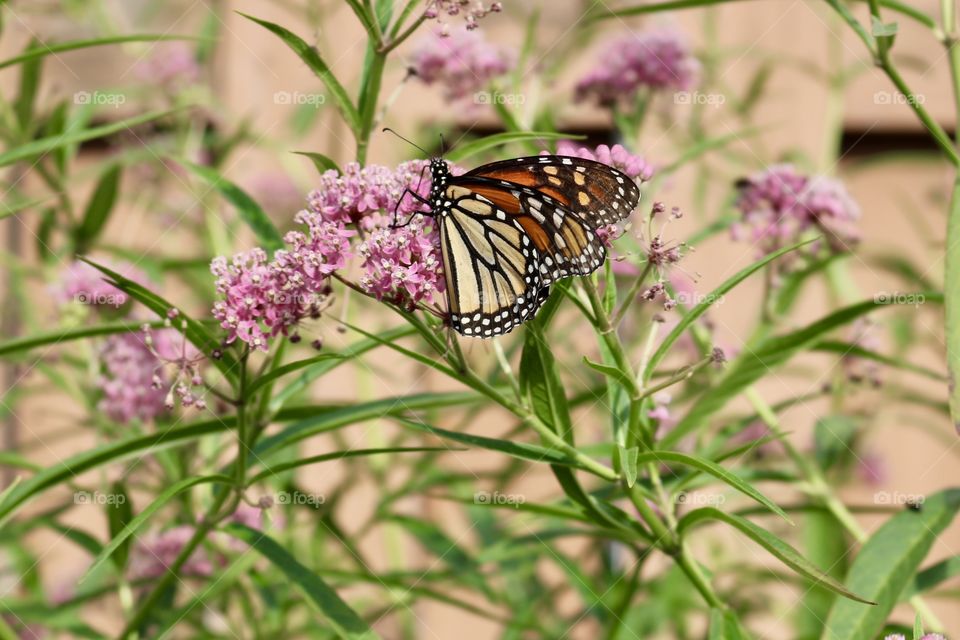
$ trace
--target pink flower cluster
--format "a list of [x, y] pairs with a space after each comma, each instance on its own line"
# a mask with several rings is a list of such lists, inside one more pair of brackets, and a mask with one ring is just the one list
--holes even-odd
[[432, 220], [417, 215], [409, 223], [397, 228], [383, 227], [373, 230], [359, 247], [358, 252], [363, 258], [364, 273], [360, 281], [361, 287], [381, 300], [386, 300], [409, 308], [418, 301], [435, 302], [434, 295], [442, 293], [445, 288], [440, 252], [439, 235]]
[[626, 148], [619, 144], [611, 146], [602, 144], [592, 149], [578, 145], [574, 142], [563, 140], [558, 143], [556, 154], [582, 158], [603, 163], [618, 169], [632, 178], [642, 181], [647, 181], [651, 179], [654, 173], [654, 168], [643, 157], [629, 152]]
[[733, 227], [734, 239], [746, 238], [760, 246], [762, 252], [771, 252], [799, 238], [803, 232], [815, 226], [826, 232], [833, 249], [840, 249], [850, 243], [856, 242], [859, 236], [856, 223], [860, 216], [860, 209], [842, 184], [837, 180], [821, 176], [807, 176], [800, 173], [791, 164], [774, 165], [741, 183], [737, 206], [742, 214], [742, 221]]
[[613, 105], [633, 98], [641, 87], [646, 87], [655, 90], [688, 90], [696, 84], [700, 70], [700, 64], [693, 56], [679, 33], [664, 31], [653, 31], [621, 39], [612, 43], [601, 55], [595, 68], [577, 83], [575, 92], [577, 99], [582, 100], [591, 98], [603, 105]]
[[199, 79], [201, 70], [192, 47], [186, 42], [172, 42], [162, 46], [158, 47], [150, 57], [138, 64], [137, 73], [141, 79], [155, 85], [162, 85], [177, 89], [195, 82]]
[[98, 406], [111, 420], [125, 424], [134, 420], [149, 421], [161, 414], [165, 408], [165, 390], [154, 383], [161, 364], [140, 335], [132, 332], [110, 336], [101, 347], [99, 356], [104, 370], [96, 383], [103, 395]]
[[[62, 303], [78, 302], [85, 305], [100, 308], [111, 307], [118, 308], [126, 304], [129, 298], [126, 294], [107, 282], [103, 273], [86, 262], [73, 261], [60, 275], [58, 284], [53, 287], [54, 296]], [[115, 263], [103, 259], [102, 264], [130, 280], [142, 284], [147, 283], [147, 277], [141, 270], [128, 263]]]
[[211, 263], [211, 271], [216, 277], [216, 289], [224, 299], [216, 301], [212, 314], [228, 332], [227, 342], [231, 343], [238, 339], [255, 349], [268, 350], [268, 339], [279, 334], [290, 335], [291, 330], [306, 317], [318, 317], [329, 292], [328, 275], [344, 266], [352, 252], [349, 239], [355, 232], [347, 229], [343, 221], [327, 221], [306, 210], [296, 215], [296, 221], [308, 227], [308, 233], [293, 230], [284, 237], [288, 248], [277, 251], [272, 261], [260, 247], [235, 255], [231, 261], [219, 256]]
[[512, 57], [486, 40], [480, 32], [460, 29], [448, 34], [440, 30], [435, 30], [419, 42], [411, 57], [410, 72], [428, 85], [438, 84], [443, 86], [447, 100], [457, 100], [472, 96], [486, 87], [492, 79], [506, 73], [514, 63]]
[[[132, 549], [129, 568], [132, 580], [158, 578], [164, 574], [193, 536], [196, 530], [193, 525], [180, 525], [163, 531], [147, 534], [138, 540]], [[178, 576], [209, 577], [214, 572], [214, 567], [207, 552], [202, 548], [198, 548], [179, 569]]]
[[[175, 329], [169, 327], [153, 332], [146, 325], [141, 332], [131, 332], [109, 336], [99, 352], [103, 370], [96, 383], [102, 394], [98, 408], [114, 421], [125, 424], [135, 420], [148, 421], [174, 408], [176, 397], [184, 407], [207, 408], [199, 389], [203, 383], [199, 367], [205, 357]], [[171, 377], [166, 373], [167, 368], [175, 370]]]
[[[471, 30], [478, 28], [478, 20], [489, 14], [502, 11], [502, 2], [492, 2], [488, 5], [480, 0], [429, 0], [424, 16], [427, 19], [438, 19], [443, 13], [451, 17], [463, 14], [466, 29]], [[440, 28], [444, 33], [448, 28], [447, 23], [441, 23]]]

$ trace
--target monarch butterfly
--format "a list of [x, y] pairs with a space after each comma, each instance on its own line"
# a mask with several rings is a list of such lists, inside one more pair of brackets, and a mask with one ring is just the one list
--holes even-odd
[[408, 191], [431, 209], [421, 214], [434, 218], [439, 227], [450, 326], [463, 336], [489, 338], [507, 333], [534, 316], [547, 297], [550, 285], [563, 278], [588, 275], [603, 264], [607, 252], [596, 230], [624, 219], [632, 213], [641, 198], [639, 188], [629, 176], [604, 163], [556, 154], [517, 158], [485, 164], [457, 177], [451, 174], [448, 162], [435, 156], [429, 163], [432, 181], [429, 199]]

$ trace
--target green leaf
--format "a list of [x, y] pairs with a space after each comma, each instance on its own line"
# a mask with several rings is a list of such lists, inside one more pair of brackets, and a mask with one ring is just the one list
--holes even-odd
[[153, 328], [162, 328], [166, 325], [160, 321], [151, 323], [135, 322], [122, 322], [102, 324], [97, 326], [63, 330], [15, 339], [7, 342], [0, 343], [0, 356], [7, 356], [41, 347], [66, 343], [71, 341], [93, 337], [138, 331], [145, 323]]
[[674, 451], [645, 451], [637, 454], [637, 464], [670, 462], [690, 466], [715, 477], [740, 492], [756, 501], [783, 518], [789, 523], [794, 524], [783, 510], [772, 501], [740, 478], [719, 465], [707, 459]]
[[450, 162], [459, 163], [472, 156], [492, 148], [515, 142], [529, 141], [566, 140], [581, 140], [585, 137], [566, 133], [562, 133], [543, 131], [533, 131], [531, 132], [509, 132], [494, 134], [463, 144], [447, 153], [447, 158]]
[[572, 423], [563, 385], [558, 373], [556, 361], [539, 324], [529, 324], [525, 333], [524, 345], [519, 368], [519, 383], [521, 392], [528, 397], [535, 414], [556, 433], [571, 445], [574, 441]]
[[38, 139], [15, 147], [0, 154], [0, 167], [7, 166], [23, 160], [44, 154], [54, 150], [78, 143], [111, 135], [166, 116], [180, 109], [172, 109], [161, 111], [154, 111], [106, 125], [74, 131], [69, 131], [61, 135], [55, 135]]
[[237, 12], [242, 16], [262, 26], [276, 35], [321, 79], [329, 91], [334, 102], [350, 129], [357, 135], [361, 128], [359, 114], [346, 91], [321, 56], [316, 48], [309, 45], [298, 36], [281, 26], [243, 13]]
[[922, 619], [919, 613], [917, 613], [914, 620], [913, 635], [913, 640], [921, 640], [921, 636], [923, 635]]
[[960, 507], [960, 489], [948, 489], [932, 496], [923, 502], [919, 511], [907, 509], [893, 516], [876, 531], [863, 546], [854, 561], [845, 581], [848, 588], [878, 602], [877, 607], [866, 607], [845, 601], [837, 601], [826, 622], [828, 640], [859, 640], [877, 637], [904, 589], [909, 585], [914, 574], [941, 532], [951, 523]]
[[874, 37], [891, 37], [896, 35], [898, 31], [898, 25], [896, 22], [892, 23], [883, 23], [880, 19], [875, 16], [871, 16], [871, 32]]
[[282, 235], [267, 215], [254, 199], [236, 185], [225, 178], [214, 168], [200, 165], [181, 158], [175, 158], [176, 162], [188, 168], [195, 174], [204, 180], [212, 187], [218, 190], [237, 210], [241, 218], [255, 234], [262, 246], [271, 253], [284, 247]]
[[858, 425], [850, 416], [842, 415], [829, 415], [818, 419], [815, 424], [814, 431], [814, 454], [820, 469], [827, 470], [852, 455], [852, 445], [858, 430]]
[[392, 416], [402, 416], [412, 411], [467, 405], [479, 400], [479, 396], [471, 391], [457, 393], [431, 393], [415, 394], [381, 399], [332, 409], [295, 422], [278, 432], [259, 441], [254, 450], [255, 455], [261, 457], [264, 453], [289, 446], [313, 435], [360, 422]]
[[907, 586], [899, 597], [900, 601], [907, 600], [918, 594], [935, 588], [945, 581], [960, 576], [960, 554], [945, 559], [919, 572]]
[[628, 448], [618, 445], [619, 458], [622, 469], [623, 476], [626, 481], [629, 488], [632, 488], [636, 482], [638, 474], [638, 460], [639, 448], [635, 446]]
[[390, 447], [386, 448], [354, 449], [340, 451], [299, 459], [284, 463], [271, 463], [268, 469], [248, 480], [247, 484], [251, 485], [268, 478], [292, 469], [327, 461], [348, 458], [394, 453], [429, 452], [437, 452], [456, 451], [464, 449], [452, 449], [448, 447]]
[[681, 320], [664, 339], [651, 358], [643, 374], [644, 381], [648, 381], [656, 368], [669, 351], [676, 340], [717, 301], [721, 300], [723, 296], [748, 277], [776, 259], [813, 241], [808, 240], [788, 246], [766, 256], [760, 260], [742, 270], [721, 284], [683, 316]]
[[[79, 581], [83, 582], [103, 563], [116, 553], [125, 555], [131, 537], [146, 523], [149, 518], [172, 499], [184, 491], [199, 484], [218, 482], [227, 485], [234, 483], [234, 478], [223, 475], [208, 475], [210, 476], [192, 477], [181, 480], [164, 489], [146, 508], [134, 517], [129, 518], [120, 529], [115, 531], [113, 521], [111, 521], [111, 540], [101, 551]], [[125, 557], [122, 562], [118, 561], [118, 569], [122, 569], [125, 564]], [[132, 515], [130, 508], [128, 503], [128, 514]]]
[[300, 151], [293, 151], [291, 152], [309, 158], [313, 163], [319, 173], [324, 173], [325, 171], [332, 170], [336, 171], [339, 174], [343, 174], [336, 162], [324, 154], [316, 152]]
[[114, 206], [118, 195], [122, 169], [122, 165], [116, 163], [104, 171], [89, 201], [81, 222], [75, 233], [75, 251], [79, 254], [84, 254], [89, 250], [105, 225]]
[[707, 6], [712, 6], [727, 2], [733, 2], [738, 0], [670, 0], [663, 2], [655, 2], [613, 10], [606, 8], [594, 12], [590, 20], [599, 20], [624, 17], [644, 14], [695, 8]]
[[942, 382], [947, 381], [947, 376], [937, 371], [918, 365], [913, 364], [897, 358], [893, 358], [864, 348], [854, 344], [837, 341], [824, 340], [817, 343], [810, 348], [814, 351], [833, 353], [838, 353], [846, 357], [855, 357], [870, 360], [893, 367], [919, 374], [925, 377]]
[[[43, 58], [31, 58], [26, 60], [21, 68], [19, 93], [13, 106], [21, 132], [27, 133], [33, 116], [33, 111], [37, 90], [39, 86]], [[38, 41], [35, 37], [27, 45], [27, 52], [37, 45]]]
[[26, 201], [10, 203], [5, 202], [1, 204], [2, 208], [0, 211], [0, 221], [7, 217], [15, 215], [20, 212], [30, 209], [35, 208], [52, 200], [52, 196]]
[[442, 438], [471, 446], [499, 452], [517, 458], [538, 462], [578, 467], [577, 461], [570, 458], [560, 452], [537, 445], [527, 443], [511, 441], [452, 431], [428, 425], [417, 421], [399, 418], [398, 422], [407, 427], [423, 432], [427, 432]]
[[[119, 538], [122, 530], [133, 520], [132, 504], [125, 486], [120, 480], [111, 485], [111, 495], [112, 501], [107, 504], [108, 523], [110, 536], [115, 540]], [[129, 555], [129, 537], [123, 537], [113, 548], [113, 559], [118, 572], [122, 573], [126, 566]]]
[[584, 355], [583, 362], [590, 368], [606, 376], [612, 380], [617, 382], [626, 391], [631, 391], [633, 384], [630, 376], [615, 366], [593, 362]]
[[[681, 536], [694, 526], [713, 520], [719, 520], [732, 526], [753, 540], [792, 570], [823, 587], [859, 603], [874, 604], [845, 587], [833, 578], [823, 573], [786, 542], [764, 529], [741, 517], [721, 511], [712, 507], [704, 507], [692, 511], [682, 518], [678, 524], [678, 532]], [[860, 636], [861, 640], [873, 636]]]
[[36, 60], [47, 56], [69, 51], [80, 49], [120, 43], [135, 42], [152, 42], [176, 40], [196, 40], [194, 36], [168, 35], [141, 34], [135, 35], [117, 36], [67, 42], [56, 44], [44, 43], [38, 47], [28, 49], [18, 56], [0, 62], [0, 69], [21, 63]]
[[339, 637], [348, 640], [372, 640], [379, 637], [339, 595], [318, 576], [272, 539], [263, 533], [242, 525], [235, 523], [223, 528], [226, 532], [247, 543], [280, 570], [307, 598], [310, 603], [325, 619]]
[[[674, 429], [663, 438], [663, 446], [668, 447], [675, 444], [693, 430], [704, 426], [706, 418], [722, 408], [729, 400], [772, 370], [783, 364], [796, 354], [818, 342], [825, 334], [883, 306], [882, 304], [871, 300], [845, 307], [805, 327], [785, 335], [766, 338], [757, 345], [746, 347], [728, 368], [720, 380], [700, 396]], [[929, 300], [939, 298], [937, 294], [925, 294]]]
[[180, 445], [203, 436], [228, 430], [234, 421], [233, 416], [196, 423], [187, 427], [163, 431], [107, 444], [79, 453], [46, 468], [22, 483], [0, 500], [0, 525], [6, 522], [13, 513], [31, 497], [76, 476], [85, 471], [110, 463], [115, 462]]
[[395, 515], [389, 519], [398, 524], [411, 534], [424, 549], [436, 557], [436, 562], [444, 562], [455, 574], [457, 579], [473, 587], [486, 593], [491, 599], [495, 598], [483, 577], [479, 572], [479, 565], [462, 547], [434, 523], [424, 520], [407, 516]]
[[[415, 328], [404, 326], [384, 331], [377, 340], [367, 339], [356, 342], [341, 351], [338, 358], [323, 358], [315, 363], [311, 363], [305, 360], [300, 361], [305, 369], [299, 376], [276, 393], [270, 401], [269, 407], [271, 412], [277, 411], [292, 397], [310, 385], [313, 381], [326, 374], [344, 362], [359, 356], [381, 345], [384, 341], [392, 342], [415, 333]], [[294, 368], [292, 363], [275, 370], [279, 376], [301, 367]], [[259, 389], [260, 385], [258, 380], [252, 384]], [[275, 374], [269, 374], [265, 377], [269, 378]]]

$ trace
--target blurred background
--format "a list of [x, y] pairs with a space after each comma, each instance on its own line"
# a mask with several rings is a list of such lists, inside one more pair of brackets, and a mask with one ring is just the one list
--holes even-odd
[[[511, 77], [514, 114], [528, 127], [547, 104], [556, 128], [599, 142], [615, 142], [608, 112], [573, 98], [575, 82], [592, 68], [602, 47], [616, 37], [657, 29], [681, 32], [703, 63], [703, 93], [662, 97], [631, 147], [656, 167], [668, 167], [706, 131], [726, 139], [721, 147], [669, 174], [657, 196], [685, 213], [667, 233], [682, 240], [705, 223], [730, 215], [735, 180], [783, 160], [843, 179], [862, 210], [860, 246], [846, 261], [848, 302], [883, 294], [941, 288], [946, 204], [952, 175], [903, 99], [867, 60], [862, 45], [823, 3], [794, 0], [726, 3], [710, 8], [582, 24], [591, 2], [510, 2], [482, 23], [484, 37], [509, 51], [520, 48], [532, 15], [539, 21], [534, 52]], [[129, 43], [50, 55], [46, 61], [36, 104], [90, 104], [89, 119], [106, 125], [151, 110], [196, 103], [201, 106], [78, 146], [75, 195], [81, 202], [93, 191], [98, 163], [121, 147], [146, 155], [172, 135], [202, 163], [211, 163], [255, 198], [281, 228], [287, 228], [318, 180], [315, 166], [295, 151], [318, 151], [342, 163], [354, 159], [353, 140], [315, 77], [284, 45], [236, 12], [283, 24], [319, 47], [346, 86], [355, 87], [367, 38], [345, 3], [314, 0], [176, 0], [160, 3], [143, 0], [32, 0], [7, 3], [0, 58], [11, 58], [29, 45], [133, 33], [185, 34], [206, 38], [198, 41]], [[884, 372], [882, 387], [864, 386], [847, 406], [870, 417], [860, 443], [867, 468], [841, 491], [848, 504], [877, 507], [904, 495], [925, 495], [959, 480], [957, 436], [945, 413], [946, 387], [909, 374]], [[202, 185], [175, 167], [159, 174], [154, 161], [126, 170], [118, 204], [101, 244], [149, 271], [162, 261], [183, 261], [182, 277], [167, 286], [170, 298], [185, 299], [208, 278], [205, 264], [195, 264], [210, 211]], [[454, 101], [409, 75], [405, 62], [418, 44], [416, 35], [401, 48], [383, 80], [389, 111], [382, 123], [434, 150], [442, 130], [451, 145], [500, 126], [489, 106], [475, 100]], [[8, 365], [3, 388], [5, 449], [23, 452], [39, 464], [52, 464], [91, 445], [96, 438], [76, 425], [83, 411], [54, 389], [13, 396], [28, 382], [27, 362]], [[952, 130], [952, 103], [945, 54], [923, 27], [902, 19], [897, 38], [896, 59], [932, 115]], [[880, 352], [908, 352], [910, 361], [944, 372], [941, 307], [921, 304], [877, 317], [866, 329]], [[347, 400], [450, 386], [388, 353], [379, 353], [376, 378], [350, 367], [309, 392], [317, 399]], [[36, 530], [23, 542], [34, 554], [30, 573], [49, 594], [69, 590], [88, 559], [74, 542], [55, 530]], [[682, 265], [706, 292], [757, 258], [750, 247], [721, 235], [697, 245]], [[438, 603], [423, 602], [415, 610], [425, 638], [499, 638], [500, 623]], [[749, 280], [710, 312], [718, 343], [737, 351], [754, 322], [762, 282]], [[772, 402], [816, 390], [838, 374], [833, 357], [808, 355], [763, 381], [761, 390]], [[0, 224], [6, 248], [51, 273], [71, 257], [44, 260], [35, 225], [16, 216]], [[830, 409], [831, 397], [818, 397], [787, 410], [782, 422], [798, 447], [809, 449], [814, 422]], [[6, 324], [5, 339], [54, 324], [55, 307], [39, 287], [28, 292], [37, 308]], [[447, 522], [454, 534], [472, 535], [458, 508], [421, 496], [404, 505], [412, 512]], [[389, 165], [422, 155], [415, 149], [379, 132], [373, 138], [368, 160]], [[810, 290], [790, 323], [800, 327], [830, 310], [828, 292]], [[365, 480], [350, 489], [349, 508], [359, 523], [384, 488]], [[102, 538], [108, 526], [79, 505], [62, 520]], [[376, 446], [388, 424], [371, 423], [342, 435], [349, 445]], [[212, 242], [228, 253], [253, 246], [255, 240], [234, 224]], [[553, 477], [537, 470], [525, 476], [519, 491], [534, 498], [553, 492]], [[935, 546], [930, 562], [960, 553], [960, 524], [955, 523]], [[934, 599], [929, 604], [950, 631], [960, 635], [960, 613], [953, 602]], [[119, 604], [104, 602], [82, 613], [102, 629], [116, 624]], [[334, 464], [300, 479], [321, 492], [343, 480]], [[796, 614], [785, 605], [764, 615], [765, 638], [781, 638], [784, 618]], [[479, 471], [494, 461], [492, 454], [469, 452], [444, 462]], [[304, 338], [339, 345], [345, 339], [322, 321], [304, 330]], [[508, 425], [493, 412], [472, 423], [478, 433], [503, 434]], [[742, 539], [718, 532], [702, 553], [724, 544], [745, 554], [755, 553]], [[9, 557], [0, 592], [18, 593], [17, 563]], [[15, 95], [19, 77], [10, 69], [0, 70], [0, 90]], [[374, 562], [389, 562], [382, 539], [365, 541]], [[585, 410], [577, 427], [600, 432], [603, 423]], [[863, 513], [859, 519], [869, 532], [886, 518], [882, 514]], [[400, 543], [406, 558], [423, 557], [423, 550], [408, 540]], [[488, 346], [468, 344], [471, 357], [489, 357]], [[937, 15], [936, 1], [917, 0], [911, 4]], [[56, 500], [49, 495], [29, 508], [38, 514]], [[592, 638], [589, 625], [572, 631], [570, 638]], [[317, 437], [306, 450], [323, 452], [327, 441]], [[919, 392], [930, 402], [899, 401]], [[572, 338], [591, 345], [590, 332]], [[340, 521], [349, 536], [352, 518]]]

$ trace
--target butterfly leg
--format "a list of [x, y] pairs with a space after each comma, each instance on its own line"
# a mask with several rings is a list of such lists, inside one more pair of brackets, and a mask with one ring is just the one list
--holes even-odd
[[397, 224], [397, 218], [400, 205], [407, 194], [409, 194], [421, 203], [430, 206], [430, 201], [411, 189], [406, 188], [398, 200], [395, 208], [391, 225], [392, 229], [402, 228], [409, 225], [415, 215], [419, 213], [422, 215], [430, 215], [429, 212], [425, 212], [421, 211], [412, 213], [405, 223], [401, 224]]

